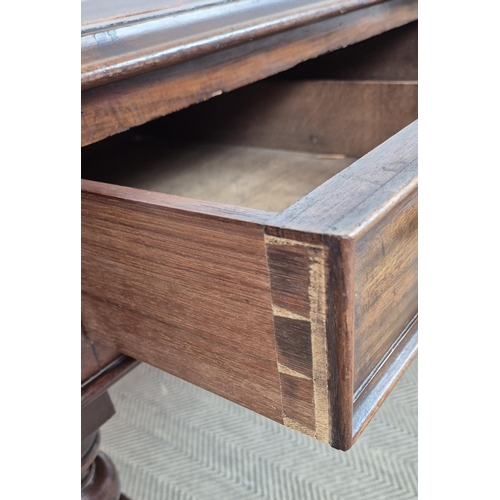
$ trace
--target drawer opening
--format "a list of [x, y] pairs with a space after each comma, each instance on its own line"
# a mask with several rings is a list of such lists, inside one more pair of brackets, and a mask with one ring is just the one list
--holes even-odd
[[406, 82], [274, 81], [260, 83], [219, 97], [123, 133], [82, 149], [82, 178], [102, 182], [213, 202], [239, 206], [273, 212], [280, 212], [303, 197], [411, 122], [416, 118], [416, 85]]
[[[238, 206], [272, 212], [281, 212], [393, 135], [417, 118], [417, 83], [413, 80], [388, 79], [391, 75], [386, 62], [382, 64], [383, 70], [373, 70], [381, 65], [363, 59], [366, 69], [350, 76], [359, 78], [365, 75], [373, 79], [348, 79], [345, 72], [328, 70], [332, 67], [342, 67], [342, 60], [353, 60], [341, 54], [354, 48], [359, 55], [366, 52], [354, 46], [306, 62], [280, 75], [213, 98], [207, 101], [145, 124], [82, 149], [82, 178], [86, 179], [211, 202]], [[385, 46], [396, 36], [399, 41], [395, 46], [400, 47], [401, 36], [411, 40], [416, 27], [410, 25], [399, 32], [381, 35], [389, 38], [389, 42], [375, 40], [378, 48]], [[385, 54], [384, 62], [391, 54], [380, 50], [371, 52]], [[378, 80], [372, 77], [376, 74], [386, 79]], [[306, 72], [302, 67], [307, 65], [311, 67]], [[406, 76], [412, 77], [412, 71], [408, 70]]]
[[99, 170], [95, 161], [91, 159], [92, 167], [84, 160], [83, 174], [87, 179], [213, 202], [239, 206], [272, 212], [280, 212], [304, 196], [352, 163], [355, 158], [336, 155], [318, 154], [248, 146], [198, 143], [172, 143], [134, 131], [126, 139], [126, 143], [117, 150], [111, 148], [99, 154]]

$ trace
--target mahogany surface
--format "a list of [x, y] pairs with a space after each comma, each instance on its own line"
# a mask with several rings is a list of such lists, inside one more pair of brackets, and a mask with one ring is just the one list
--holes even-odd
[[[349, 449], [417, 352], [417, 138], [416, 23], [416, 0], [275, 0], [260, 3], [247, 0], [224, 2], [150, 0], [140, 5], [130, 0], [125, 10], [115, 11], [111, 2], [87, 1], [82, 34], [82, 181], [82, 408], [100, 408], [82, 427], [82, 449], [86, 450], [84, 487], [95, 496], [95, 484], [106, 485], [109, 500], [120, 494], [111, 463], [96, 451], [96, 421], [110, 415], [106, 389], [140, 360], [169, 372], [287, 426], [343, 450]], [[106, 472], [90, 484], [90, 467]], [[289, 68], [326, 52], [338, 51], [295, 68]], [[249, 84], [289, 69], [270, 81]]]
[[158, 17], [145, 16], [132, 22], [117, 26], [104, 23], [99, 29], [82, 32], [82, 145], [87, 145], [151, 120], [283, 71], [303, 61], [377, 35], [415, 20], [417, 16], [417, 0], [305, 0], [273, 0], [266, 2], [241, 0], [195, 9], [190, 9], [175, 15], [168, 11]]

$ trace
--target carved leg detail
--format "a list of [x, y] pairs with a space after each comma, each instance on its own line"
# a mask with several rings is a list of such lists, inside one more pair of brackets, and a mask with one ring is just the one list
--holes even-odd
[[82, 451], [81, 482], [81, 500], [125, 500], [124, 496], [120, 497], [120, 481], [115, 466], [108, 456], [99, 450], [100, 440], [100, 434], [98, 428], [114, 415], [114, 408], [108, 394], [104, 394], [82, 410]]
[[[102, 452], [97, 452], [92, 462], [88, 463], [85, 471], [82, 471], [82, 483], [81, 496], [82, 500], [118, 500], [120, 497], [120, 482], [114, 465], [107, 455]], [[98, 435], [96, 441], [99, 441]]]

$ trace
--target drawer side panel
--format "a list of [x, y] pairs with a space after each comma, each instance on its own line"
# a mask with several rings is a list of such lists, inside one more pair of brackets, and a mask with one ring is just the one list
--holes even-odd
[[283, 421], [266, 258], [262, 225], [192, 212], [84, 191], [82, 201], [82, 315], [89, 338], [166, 371], [279, 422]]

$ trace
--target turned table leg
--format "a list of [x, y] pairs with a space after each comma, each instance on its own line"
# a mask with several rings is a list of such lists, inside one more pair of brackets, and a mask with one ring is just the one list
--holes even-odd
[[99, 450], [100, 438], [99, 428], [114, 415], [115, 411], [108, 393], [105, 392], [89, 404], [82, 408], [82, 420], [81, 424], [82, 434], [82, 443], [81, 494], [82, 500], [126, 500], [124, 496], [120, 496], [120, 481], [115, 466], [108, 456]]

